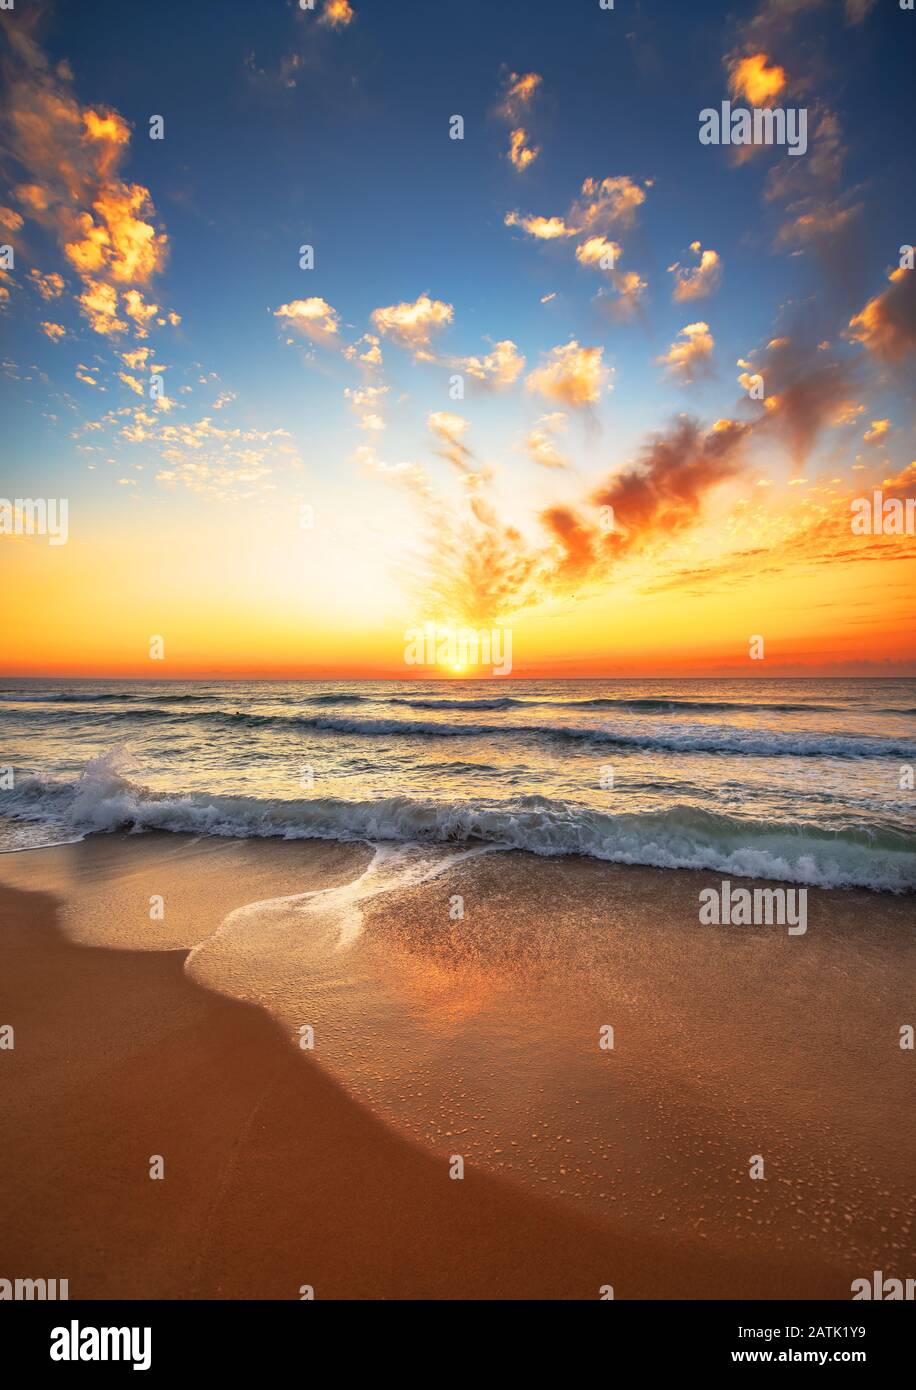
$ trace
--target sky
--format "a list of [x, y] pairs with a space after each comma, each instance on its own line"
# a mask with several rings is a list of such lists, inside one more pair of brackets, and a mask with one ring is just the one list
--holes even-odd
[[[913, 531], [859, 534], [850, 523], [856, 500], [915, 498], [916, 210], [910, 138], [916, 15], [892, 0], [768, 0], [749, 4], [516, 0], [329, 0], [137, 5], [18, 2], [2, 19], [0, 151], [0, 591], [5, 599], [0, 673], [98, 676], [405, 677], [455, 673], [404, 665], [407, 636], [422, 625], [512, 631], [513, 676], [914, 675]], [[701, 144], [701, 111], [735, 108], [805, 112], [806, 146]], [[66, 544], [29, 531], [19, 499], [66, 500]]]

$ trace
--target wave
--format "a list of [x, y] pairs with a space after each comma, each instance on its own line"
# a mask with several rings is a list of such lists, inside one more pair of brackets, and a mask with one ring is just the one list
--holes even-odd
[[17, 703], [56, 704], [90, 704], [115, 702], [122, 703], [153, 700], [162, 703], [186, 703], [207, 702], [211, 703], [220, 696], [188, 693], [159, 695], [148, 692], [105, 692], [97, 693], [55, 692], [41, 693], [29, 692], [24, 694], [5, 691], [0, 693], [0, 700]]
[[863, 736], [769, 732], [723, 727], [687, 726], [665, 730], [626, 731], [562, 724], [489, 724], [381, 718], [362, 719], [327, 716], [274, 716], [239, 712], [229, 715], [217, 714], [211, 717], [254, 727], [269, 725], [343, 734], [360, 737], [445, 738], [531, 736], [560, 741], [584, 742], [649, 751], [724, 753], [770, 756], [861, 758], [891, 757], [908, 758], [916, 757], [916, 745], [910, 742]]
[[384, 703], [416, 709], [430, 710], [441, 709], [478, 711], [495, 710], [502, 710], [517, 706], [522, 707], [527, 704], [537, 704], [542, 702], [520, 700], [513, 697], [499, 697], [472, 699], [453, 699], [429, 697], [392, 697]]
[[[457, 698], [428, 695], [368, 695], [351, 692], [324, 692], [313, 695], [298, 694], [288, 697], [289, 703], [331, 707], [339, 705], [389, 705], [421, 710], [498, 711], [514, 708], [603, 709], [659, 714], [739, 712], [760, 713], [833, 713], [842, 711], [841, 706], [813, 703], [778, 703], [681, 699], [673, 697], [557, 699], [549, 697], [488, 696]], [[61, 704], [137, 703], [157, 704], [214, 703], [225, 698], [225, 692], [172, 694], [153, 692], [18, 692], [7, 690], [0, 692], [0, 701], [20, 703]], [[916, 708], [880, 709], [876, 713], [916, 715]]]
[[858, 887], [899, 892], [916, 890], [916, 841], [891, 827], [872, 830], [830, 830], [800, 823], [771, 823], [682, 806], [660, 811], [612, 814], [540, 796], [525, 796], [503, 801], [440, 801], [397, 796], [361, 801], [322, 797], [287, 800], [221, 795], [178, 795], [154, 791], [132, 782], [123, 774], [124, 760], [115, 752], [92, 761], [75, 784], [24, 776], [12, 792], [0, 793], [0, 812], [20, 820], [51, 820], [69, 832], [166, 831], [234, 837], [488, 844], [548, 856], [579, 854], [615, 863], [711, 870], [737, 876], [780, 880], [825, 887]]
[[564, 709], [585, 708], [602, 708], [624, 710], [642, 713], [677, 713], [683, 710], [698, 713], [733, 712], [737, 711], [786, 713], [807, 712], [838, 712], [841, 707], [821, 704], [752, 703], [719, 701], [701, 701], [663, 697], [641, 698], [623, 698], [597, 697], [584, 699], [521, 698], [506, 696], [487, 699], [453, 699], [433, 697], [392, 697], [387, 703], [418, 709], [461, 709], [474, 710], [543, 707]]
[[161, 710], [155, 707], [141, 706], [104, 713], [110, 723], [127, 724], [158, 719], [172, 726], [185, 723], [243, 729], [265, 729], [340, 734], [358, 738], [381, 737], [412, 739], [461, 738], [537, 738], [551, 741], [582, 743], [652, 752], [703, 753], [774, 757], [829, 757], [847, 759], [899, 758], [910, 761], [916, 758], [916, 742], [863, 735], [771, 731], [697, 724], [633, 730], [560, 723], [483, 723], [377, 717], [365, 718], [318, 715], [254, 713], [240, 710], [232, 712], [215, 709], [190, 712]]

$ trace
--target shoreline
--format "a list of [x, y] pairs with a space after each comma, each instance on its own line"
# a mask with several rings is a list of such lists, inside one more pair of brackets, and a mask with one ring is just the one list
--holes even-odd
[[[0, 1167], [13, 1198], [0, 1221], [8, 1277], [69, 1277], [72, 1298], [297, 1297], [304, 1283], [332, 1298], [593, 1298], [609, 1282], [618, 1298], [848, 1298], [852, 1277], [869, 1274], [831, 1248], [836, 1231], [793, 1249], [783, 1207], [736, 1217], [728, 1194], [718, 1190], [722, 1154], [697, 1166], [695, 1146], [726, 1141], [725, 1169], [747, 1159], [746, 1120], [733, 1088], [751, 1037], [740, 1016], [743, 991], [764, 975], [789, 987], [798, 939], [769, 953], [726, 947], [734, 1003], [720, 1007], [693, 988], [708, 966], [678, 915], [678, 893], [711, 876], [493, 853], [472, 858], [429, 881], [403, 884], [362, 903], [360, 932], [348, 950], [317, 950], [324, 932], [338, 930], [337, 892], [373, 869], [365, 848], [328, 842], [216, 841], [163, 835], [93, 837], [58, 849], [15, 852], [0, 861], [1, 1023], [16, 1023], [16, 1050], [2, 1054], [11, 1096]], [[623, 1175], [593, 1191], [583, 1164], [581, 1192], [560, 1189], [536, 1170], [569, 1163], [540, 1124], [559, 1105], [573, 1147], [594, 1061], [573, 1042], [591, 981], [606, 979], [608, 945], [625, 988], [616, 1003], [621, 1069], [608, 1126]], [[905, 1116], [878, 1136], [873, 1122], [895, 1097], [862, 1114], [873, 1079], [849, 1080], [847, 1146], [858, 1164], [868, 1157], [853, 1225], [857, 1240], [893, 1218], [870, 1178], [895, 1191], [898, 1165], [882, 1153], [889, 1132], [907, 1150]], [[464, 1107], [474, 1138], [441, 1128], [411, 1132], [412, 1098], [397, 1101], [406, 1075], [442, 1105]], [[514, 1126], [525, 1160], [503, 1157], [473, 1115], [494, 1109], [508, 1125], [534, 1096], [538, 1143]], [[849, 911], [876, 894], [819, 891], [814, 936], [828, 945], [850, 933]], [[874, 978], [889, 988], [885, 958], [903, 939], [903, 914], [892, 910], [861, 946]], [[775, 1084], [766, 1121], [789, 1154], [792, 1073]], [[682, 1029], [693, 1026], [697, 1046], [707, 1026], [732, 1048], [731, 1064], [713, 1048], [687, 1066]], [[706, 1184], [714, 1196], [705, 1232], [678, 1226]], [[802, 1107], [836, 1104], [833, 1079], [825, 1067]], [[289, 1019], [315, 1018], [318, 1045], [303, 1053]], [[459, 932], [441, 909], [457, 890], [472, 908]], [[638, 1136], [672, 1126], [675, 1143], [662, 1155]], [[843, 1202], [842, 1156], [834, 1140], [830, 1196]], [[465, 1180], [449, 1181], [447, 1160], [456, 1147], [468, 1156]], [[167, 901], [163, 921], [140, 914], [158, 884]], [[613, 936], [594, 904], [612, 888]], [[906, 1274], [889, 1236], [883, 1269]], [[568, 925], [543, 912], [547, 884]], [[165, 1180], [149, 1179], [150, 1155], [165, 1158]], [[813, 1194], [790, 1184], [791, 1214]]]

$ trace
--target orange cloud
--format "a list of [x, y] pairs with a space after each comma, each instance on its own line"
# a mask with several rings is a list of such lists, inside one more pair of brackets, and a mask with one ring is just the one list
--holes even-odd
[[102, 335], [111, 335], [127, 331], [128, 323], [118, 317], [118, 296], [114, 287], [102, 281], [86, 281], [86, 288], [79, 297], [78, 301], [93, 330]]
[[342, 28], [347, 26], [355, 19], [355, 13], [348, 0], [326, 0], [319, 22], [334, 28]]
[[603, 347], [582, 348], [576, 340], [571, 340], [567, 345], [555, 347], [550, 353], [547, 362], [530, 373], [526, 381], [527, 389], [553, 401], [576, 408], [597, 403], [607, 376], [607, 370], [603, 364]]
[[558, 575], [575, 585], [605, 569], [614, 561], [667, 541], [698, 522], [707, 493], [742, 470], [741, 447], [751, 427], [733, 420], [721, 419], [705, 431], [695, 419], [682, 418], [667, 430], [653, 436], [643, 450], [637, 466], [617, 474], [595, 489], [588, 499], [589, 506], [603, 509], [609, 523], [604, 526], [584, 517], [573, 508], [564, 505], [548, 508], [541, 517], [559, 550]]
[[339, 314], [323, 298], [314, 296], [304, 300], [295, 300], [281, 306], [274, 312], [274, 316], [287, 322], [290, 326], [315, 342], [326, 344], [337, 339], [339, 331]]
[[460, 357], [449, 359], [450, 363], [479, 382], [499, 389], [513, 385], [525, 367], [525, 357], [520, 354], [515, 343], [507, 339], [496, 343], [490, 353], [483, 357], [474, 356]]
[[428, 417], [427, 424], [431, 432], [439, 438], [444, 447], [439, 451], [454, 467], [467, 487], [472, 490], [476, 490], [491, 478], [491, 469], [475, 467], [472, 453], [462, 442], [469, 425], [468, 419], [452, 412], [432, 412]]
[[131, 391], [142, 397], [145, 395], [142, 383], [135, 377], [128, 373], [120, 372], [118, 374], [119, 378]]
[[709, 296], [718, 288], [721, 280], [721, 259], [716, 251], [710, 249], [702, 250], [700, 242], [693, 242], [690, 249], [699, 257], [699, 264], [692, 268], [682, 267], [676, 262], [667, 269], [676, 277], [672, 297], [675, 302], [686, 302]]
[[786, 85], [786, 75], [784, 69], [776, 64], [770, 65], [766, 54], [759, 52], [732, 61], [729, 74], [732, 96], [744, 97], [754, 108], [773, 104]]
[[540, 153], [539, 147], [528, 146], [528, 134], [524, 128], [519, 127], [513, 130], [510, 135], [509, 158], [513, 166], [518, 172], [522, 172], [534, 162]]
[[45, 275], [33, 268], [29, 273], [30, 278], [41, 296], [46, 301], [60, 297], [63, 291], [65, 282], [59, 274], [52, 272]]
[[453, 306], [442, 301], [434, 300], [426, 293], [413, 302], [405, 302], [375, 309], [371, 315], [371, 321], [380, 334], [390, 337], [401, 346], [410, 351], [420, 360], [429, 360], [431, 355], [429, 351], [432, 334], [452, 323], [454, 315]]
[[848, 337], [864, 345], [871, 354], [885, 363], [897, 363], [916, 349], [916, 271], [900, 268], [892, 272], [888, 289], [868, 302], [862, 310], [850, 320]]
[[128, 315], [135, 322], [137, 335], [141, 338], [148, 336], [147, 329], [149, 323], [159, 312], [159, 305], [146, 302], [141, 293], [135, 289], [130, 289], [123, 296], [124, 307]]
[[375, 368], [383, 366], [383, 356], [381, 351], [379, 338], [371, 334], [364, 334], [355, 344], [347, 346], [344, 350], [344, 356], [349, 360], [358, 362], [369, 368]]
[[4, 131], [7, 154], [24, 175], [13, 191], [25, 214], [53, 233], [66, 257], [85, 284], [81, 299], [93, 328], [108, 333], [116, 319], [116, 304], [109, 302], [104, 314], [90, 307], [98, 297], [97, 284], [108, 281], [124, 286], [144, 285], [163, 267], [168, 249], [166, 233], [157, 227], [152, 199], [145, 186], [123, 182], [117, 173], [129, 145], [130, 129], [122, 117], [114, 111], [82, 106], [73, 93], [71, 75], [65, 65], [51, 67], [23, 24], [5, 26], [10, 48], [4, 66], [7, 90]]
[[573, 204], [568, 213], [569, 220], [582, 231], [595, 233], [610, 230], [613, 226], [630, 227], [635, 220], [637, 210], [646, 200], [645, 190], [628, 176], [616, 176], [597, 180], [588, 177], [582, 185], [580, 198]]
[[668, 353], [658, 358], [658, 364], [664, 366], [683, 383], [688, 383], [709, 369], [710, 361], [714, 345], [714, 339], [707, 323], [700, 321], [687, 325], [680, 331], [678, 337], [682, 341], [672, 343]]
[[862, 409], [857, 403], [857, 391], [850, 364], [825, 347], [815, 350], [805, 343], [785, 336], [771, 341], [759, 366], [754, 369], [763, 378], [765, 385], [765, 412], [757, 427], [765, 432], [774, 432], [784, 440], [795, 463], [801, 465], [810, 453], [820, 432], [827, 427], [847, 423], [856, 418]]
[[540, 418], [533, 429], [526, 435], [524, 443], [527, 451], [532, 460], [540, 466], [549, 469], [565, 469], [569, 467], [568, 461], [557, 449], [555, 441], [556, 432], [564, 426], [568, 417], [562, 412], [554, 412]]
[[522, 216], [516, 210], [506, 214], [504, 221], [505, 226], [517, 226], [536, 239], [547, 240], [576, 236], [579, 229], [568, 225], [562, 217]]
[[[627, 229], [635, 222], [637, 210], [646, 200], [645, 190], [627, 175], [596, 180], [588, 177], [581, 186], [581, 195], [563, 216], [525, 216], [514, 210], [504, 216], [504, 225], [521, 227], [528, 235], [540, 240], [552, 240], [586, 234], [588, 238], [576, 252], [581, 264], [589, 264], [600, 260], [602, 251], [597, 249], [602, 241], [602, 236], [616, 226]], [[619, 250], [615, 243], [605, 242], [606, 246]]]
[[512, 122], [517, 121], [521, 112], [530, 106], [532, 100], [542, 81], [538, 73], [530, 72], [522, 75], [511, 73], [508, 77], [502, 99], [497, 110], [502, 117]]
[[4, 206], [0, 206], [0, 227], [13, 232], [21, 230], [24, 224], [24, 220], [20, 214], [9, 208]]
[[609, 272], [613, 270], [617, 260], [621, 253], [620, 245], [600, 235], [590, 237], [576, 248], [576, 258], [579, 263], [585, 266], [598, 267]]

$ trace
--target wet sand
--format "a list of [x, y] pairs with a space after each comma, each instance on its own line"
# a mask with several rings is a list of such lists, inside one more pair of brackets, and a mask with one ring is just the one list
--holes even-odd
[[[848, 1298], [851, 1280], [876, 1269], [912, 1274], [913, 1054], [899, 1050], [896, 1033], [911, 1013], [911, 902], [863, 894], [811, 893], [809, 934], [791, 940], [777, 929], [698, 928], [697, 891], [714, 877], [489, 853], [412, 884], [399, 861], [378, 895], [368, 848], [311, 842], [239, 842], [152, 835], [95, 837], [76, 845], [0, 857], [0, 1023], [15, 1026], [15, 1050], [0, 1052], [5, 1117], [0, 1140], [0, 1275], [69, 1279], [71, 1298], [297, 1298], [306, 1284], [321, 1298], [593, 1298], [609, 1283], [618, 1297]], [[328, 892], [369, 872], [363, 900]], [[315, 1027], [314, 1051], [296, 1045], [303, 1022]], [[749, 1157], [763, 1154], [766, 1180], [749, 1179]], [[614, 1051], [597, 1047], [602, 1024], [615, 1027]], [[449, 1179], [451, 1155], [465, 1157], [464, 1180]], [[150, 1180], [152, 1155], [164, 1158], [165, 1179]], [[165, 898], [164, 919], [148, 916], [156, 895]]]

